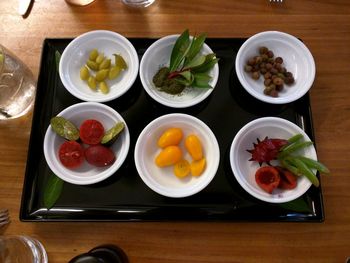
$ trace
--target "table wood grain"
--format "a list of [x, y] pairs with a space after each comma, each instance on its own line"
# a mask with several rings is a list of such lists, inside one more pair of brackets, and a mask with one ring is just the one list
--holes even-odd
[[98, 0], [86, 7], [69, 6], [64, 0], [35, 0], [29, 15], [24, 18], [17, 13], [17, 0], [0, 1], [0, 43], [10, 49], [28, 65], [37, 78], [42, 47], [44, 38], [72, 38], [87, 31], [98, 29], [112, 30], [129, 37], [158, 37], [181, 32], [187, 27], [192, 32], [207, 32], [208, 37], [248, 37], [260, 31], [271, 30], [283, 31], [301, 38], [311, 51], [315, 59], [317, 69], [316, 78], [310, 94], [318, 156], [331, 170], [332, 176], [321, 176], [326, 218], [323, 223], [258, 223], [236, 222], [173, 222], [121, 223], [33, 223], [19, 222], [19, 211], [25, 170], [32, 117], [31, 113], [19, 119], [0, 123], [0, 208], [9, 208], [12, 222], [0, 231], [1, 235], [24, 234], [38, 238], [45, 245], [50, 262], [67, 262], [75, 256], [101, 244], [112, 243], [121, 247], [126, 252], [131, 263], [220, 262], [344, 262], [350, 255], [350, 96], [350, 2], [346, 0], [284, 0], [282, 4], [272, 4], [267, 0], [246, 0], [240, 1], [214, 0], [156, 0], [156, 4], [144, 9], [127, 8], [118, 0]]

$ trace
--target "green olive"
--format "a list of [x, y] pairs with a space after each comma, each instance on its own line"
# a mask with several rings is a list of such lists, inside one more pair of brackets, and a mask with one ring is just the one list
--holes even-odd
[[111, 63], [111, 59], [109, 59], [105, 58], [99, 66], [99, 70], [104, 69], [108, 69], [110, 67]]
[[115, 66], [116, 66], [123, 70], [127, 69], [127, 65], [124, 59], [121, 55], [117, 54], [113, 54], [115, 58]]
[[109, 70], [108, 78], [111, 80], [114, 79], [119, 76], [121, 70], [120, 67], [114, 66]]
[[90, 88], [90, 89], [95, 90], [96, 90], [97, 85], [96, 83], [96, 79], [92, 76], [90, 76], [87, 81], [88, 85]]
[[91, 61], [95, 61], [99, 54], [97, 49], [93, 49], [89, 54], [89, 58]]
[[88, 68], [86, 66], [82, 66], [84, 67], [81, 67], [80, 72], [80, 78], [83, 80], [87, 80], [89, 77], [90, 76]]
[[109, 89], [105, 81], [101, 81], [99, 84], [99, 88], [100, 90], [103, 94], [107, 94], [109, 91]]
[[101, 69], [103, 70], [99, 70], [96, 74], [95, 79], [96, 77], [96, 81], [100, 81], [98, 82], [105, 80], [108, 75], [109, 71], [108, 69]]
[[91, 60], [87, 60], [86, 65], [91, 69], [96, 71], [97, 69], [98, 71], [98, 67], [99, 67], [97, 63]]
[[96, 61], [96, 63], [99, 64], [101, 64], [105, 58], [104, 54], [102, 53], [101, 53], [97, 56]]

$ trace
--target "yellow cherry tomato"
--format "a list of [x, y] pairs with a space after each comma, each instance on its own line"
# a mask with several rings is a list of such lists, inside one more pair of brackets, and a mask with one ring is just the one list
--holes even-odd
[[174, 165], [174, 174], [179, 178], [183, 178], [187, 176], [190, 172], [190, 164], [187, 160], [183, 159], [182, 159]]
[[178, 145], [182, 139], [183, 137], [183, 133], [181, 129], [179, 128], [169, 128], [161, 135], [158, 141], [158, 145], [160, 148], [164, 148], [171, 145]]
[[192, 161], [190, 167], [191, 174], [194, 176], [200, 176], [203, 172], [205, 170], [206, 164], [206, 160], [207, 159], [203, 158], [197, 161]]
[[158, 155], [155, 160], [156, 165], [160, 167], [163, 167], [173, 165], [178, 162], [182, 159], [182, 152], [179, 146], [169, 146], [165, 148], [158, 154]]
[[187, 150], [191, 156], [193, 160], [197, 161], [203, 158], [203, 152], [201, 143], [199, 139], [196, 135], [190, 134], [192, 135], [187, 136], [186, 140], [185, 141], [185, 146]]

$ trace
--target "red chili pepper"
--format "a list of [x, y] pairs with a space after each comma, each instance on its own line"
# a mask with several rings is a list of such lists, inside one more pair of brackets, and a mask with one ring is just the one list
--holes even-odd
[[273, 190], [277, 188], [280, 183], [280, 176], [278, 171], [275, 167], [271, 166], [264, 166], [259, 168], [256, 172], [255, 177], [256, 183], [265, 191], [271, 194], [272, 194]]

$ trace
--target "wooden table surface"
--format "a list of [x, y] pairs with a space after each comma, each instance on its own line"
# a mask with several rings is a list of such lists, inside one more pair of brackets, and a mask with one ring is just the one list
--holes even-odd
[[350, 2], [346, 0], [284, 0], [282, 4], [272, 4], [267, 0], [246, 0], [240, 1], [214, 0], [156, 0], [155, 4], [145, 9], [134, 9], [123, 6], [119, 0], [98, 0], [86, 7], [69, 6], [64, 0], [35, 0], [29, 16], [24, 18], [17, 13], [17, 0], [2, 0], [0, 4], [0, 43], [15, 53], [29, 66], [36, 77], [38, 76], [41, 51], [44, 38], [74, 37], [89, 30], [102, 29], [115, 31], [129, 37], [158, 37], [181, 32], [187, 27], [192, 32], [207, 32], [209, 37], [248, 37], [260, 31], [275, 30], [287, 32], [301, 38], [313, 54], [317, 69], [316, 78], [310, 94], [318, 156], [331, 170], [332, 176], [321, 176], [326, 218], [323, 223], [269, 223], [223, 222], [76, 223], [31, 223], [19, 221], [19, 211], [32, 117], [31, 113], [20, 119], [0, 123], [0, 208], [9, 208], [12, 222], [0, 231], [2, 235], [24, 234], [38, 238], [44, 244], [51, 262], [67, 262], [75, 256], [103, 243], [112, 243], [122, 247], [132, 263], [169, 262], [345, 262], [350, 255], [350, 79]]

